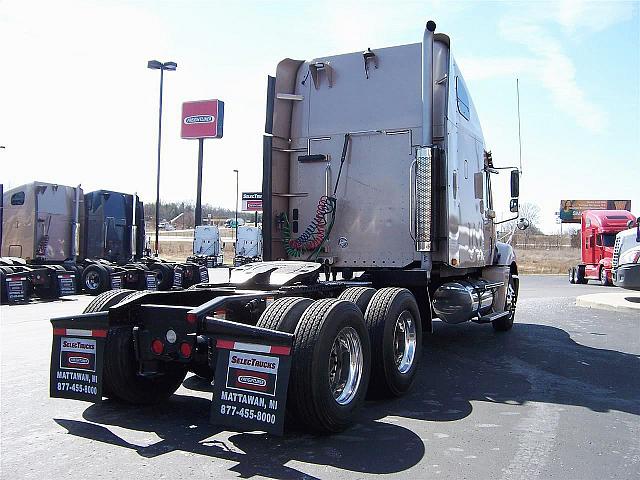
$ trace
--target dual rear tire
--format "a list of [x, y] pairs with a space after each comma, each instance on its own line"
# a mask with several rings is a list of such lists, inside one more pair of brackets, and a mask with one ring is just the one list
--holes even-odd
[[352, 423], [367, 394], [377, 397], [402, 395], [409, 389], [415, 378], [422, 349], [422, 332], [419, 311], [414, 297], [407, 289], [385, 288], [378, 291], [367, 287], [348, 288], [338, 299], [325, 299], [314, 301], [306, 298], [286, 297], [277, 300], [267, 308], [256, 326], [295, 334], [292, 353], [293, 357], [289, 385], [287, 406], [291, 415], [296, 422], [320, 433], [335, 433], [343, 430]]
[[[138, 373], [138, 363], [135, 357], [132, 326], [110, 327], [107, 336], [104, 354], [103, 377], [103, 395], [110, 398], [116, 398], [134, 404], [144, 405], [157, 403], [167, 399], [179, 388], [187, 373], [186, 366], [177, 362], [163, 363], [163, 372], [150, 376], [143, 376]], [[99, 295], [85, 308], [84, 313], [92, 313], [104, 311], [124, 301], [145, 293], [124, 289], [117, 289], [105, 292]]]

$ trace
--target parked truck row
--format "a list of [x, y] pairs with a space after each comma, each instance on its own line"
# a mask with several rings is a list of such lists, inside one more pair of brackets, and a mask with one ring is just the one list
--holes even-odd
[[263, 260], [232, 269], [228, 283], [202, 284], [190, 290], [159, 292], [110, 291], [97, 296], [82, 314], [52, 319], [53, 339], [50, 378], [50, 396], [98, 402], [105, 396], [137, 404], [155, 403], [169, 397], [181, 384], [188, 370], [214, 381], [211, 421], [235, 429], [282, 433], [285, 416], [315, 432], [339, 432], [352, 423], [366, 396], [399, 396], [410, 390], [423, 354], [422, 337], [431, 331], [435, 317], [450, 325], [470, 321], [491, 325], [500, 333], [513, 328], [519, 289], [518, 267], [512, 246], [497, 241], [494, 199], [490, 184], [507, 172], [511, 187], [510, 208], [517, 219], [520, 173], [513, 167], [498, 168], [486, 147], [477, 112], [453, 55], [450, 37], [435, 32], [435, 23], [428, 22], [421, 43], [302, 60], [284, 59], [278, 64], [275, 77], [268, 77], [266, 129], [263, 145]]
[[73, 187], [42, 182], [33, 182], [4, 192], [0, 263], [0, 282], [2, 301], [16, 302], [27, 300], [32, 294], [42, 298], [53, 298], [83, 292], [96, 295], [112, 288], [163, 290], [183, 288], [208, 280], [207, 270], [194, 262], [168, 262], [144, 253], [145, 236], [143, 206], [136, 195], [100, 190], [84, 194], [80, 186]]

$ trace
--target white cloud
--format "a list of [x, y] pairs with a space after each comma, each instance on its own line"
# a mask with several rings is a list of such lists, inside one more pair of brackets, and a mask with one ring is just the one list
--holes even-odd
[[[587, 96], [579, 80], [573, 60], [566, 52], [563, 43], [567, 41], [574, 41], [584, 35], [602, 31], [633, 16], [634, 2], [599, 2], [575, 0], [565, 0], [560, 2], [542, 4], [535, 2], [503, 16], [498, 23], [499, 30], [503, 37], [511, 42], [522, 45], [528, 49], [532, 56], [473, 58], [461, 58], [460, 63], [466, 77], [481, 80], [495, 77], [528, 75], [538, 78], [543, 86], [548, 90], [554, 104], [567, 115], [573, 118], [577, 124], [594, 134], [603, 134], [608, 124], [607, 113]], [[554, 34], [552, 28], [554, 24], [562, 27], [561, 34]]]
[[536, 63], [535, 75], [539, 77], [543, 84], [549, 91], [554, 102], [559, 109], [573, 117], [577, 124], [587, 129], [593, 133], [602, 133], [607, 124], [606, 113], [594, 103], [590, 101], [576, 79], [576, 72], [574, 64], [570, 57], [564, 52], [560, 41], [542, 26], [526, 20], [510, 17], [502, 19], [499, 23], [499, 28], [504, 37], [513, 42], [522, 44], [527, 47], [534, 56]]
[[586, 29], [592, 32], [597, 32], [602, 31], [622, 21], [628, 20], [632, 17], [634, 6], [638, 2], [624, 1], [606, 1], [564, 0], [550, 5], [550, 8], [541, 10], [544, 13], [551, 19], [563, 26], [568, 33], [577, 33], [579, 30]]

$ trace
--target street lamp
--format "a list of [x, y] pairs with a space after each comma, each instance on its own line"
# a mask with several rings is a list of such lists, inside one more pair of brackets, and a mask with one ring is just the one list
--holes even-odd
[[239, 171], [236, 169], [232, 170], [236, 173], [236, 194], [235, 217], [235, 246], [234, 248], [235, 252], [236, 257], [237, 255], [237, 249], [238, 227], [238, 208], [239, 186]]
[[159, 243], [159, 207], [160, 197], [159, 193], [160, 185], [160, 169], [161, 147], [162, 106], [163, 88], [163, 75], [164, 71], [175, 71], [177, 67], [176, 62], [167, 62], [163, 63], [156, 60], [150, 60], [147, 65], [149, 69], [160, 70], [160, 84], [159, 107], [158, 141], [157, 170], [157, 188], [155, 220], [155, 256], [158, 257]]

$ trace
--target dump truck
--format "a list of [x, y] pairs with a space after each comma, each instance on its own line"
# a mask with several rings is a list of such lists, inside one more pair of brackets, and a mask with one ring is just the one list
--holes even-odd
[[612, 260], [617, 233], [627, 229], [628, 222], [634, 223], [636, 219], [631, 213], [625, 210], [587, 210], [582, 213], [581, 220], [581, 263], [569, 269], [569, 282], [573, 284], [586, 284], [590, 280], [597, 280], [604, 286], [613, 286]]
[[483, 139], [478, 114], [452, 52], [452, 42], [429, 21], [422, 42], [300, 61], [286, 58], [278, 64], [275, 77], [268, 77], [266, 128], [263, 145], [264, 260], [231, 269], [229, 282], [199, 285], [189, 290], [165, 292], [109, 291], [95, 298], [83, 314], [53, 319], [50, 396], [98, 403], [106, 396], [137, 404], [155, 403], [172, 396], [189, 371], [213, 381], [211, 421], [234, 430], [259, 430], [281, 435], [286, 419], [314, 432], [333, 433], [349, 427], [367, 396], [390, 397], [404, 395], [414, 382], [423, 353], [423, 335], [431, 332], [434, 319], [451, 325], [469, 321], [492, 325], [498, 333], [512, 329], [519, 290], [517, 259], [511, 246], [497, 241], [492, 179], [504, 171], [511, 182], [510, 210], [518, 216], [519, 173], [515, 167], [496, 167]]

